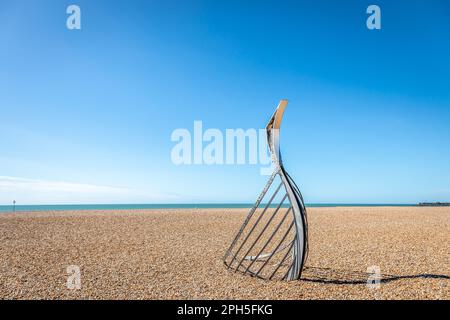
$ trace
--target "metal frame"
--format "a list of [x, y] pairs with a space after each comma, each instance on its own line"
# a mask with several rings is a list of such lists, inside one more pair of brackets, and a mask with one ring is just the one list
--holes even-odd
[[[274, 170], [266, 185], [248, 214], [245, 220], [224, 256], [223, 260], [227, 268], [264, 279], [273, 279], [290, 256], [291, 262], [280, 278], [286, 280], [294, 280], [299, 279], [307, 256], [308, 243], [307, 216], [303, 198], [298, 187], [283, 167], [280, 150], [280, 126], [288, 101], [283, 98], [266, 126], [267, 140]], [[267, 193], [276, 178], [282, 180], [259, 215], [255, 215]], [[286, 193], [278, 205], [271, 205], [274, 199], [283, 186]], [[289, 205], [285, 213], [281, 215], [281, 208], [288, 199]], [[257, 231], [258, 227], [264, 216], [267, 220], [262, 229]], [[266, 240], [262, 246], [256, 247], [262, 238]], [[264, 253], [270, 244], [273, 248], [270, 252]], [[268, 217], [271, 206], [276, 209]], [[277, 242], [272, 240], [277, 236], [282, 238]], [[257, 250], [256, 255], [251, 255], [251, 250]], [[279, 263], [272, 261], [276, 255]], [[286, 229], [283, 234], [281, 229], [282, 225]], [[282, 219], [277, 222], [275, 217]], [[248, 240], [253, 237], [253, 242]], [[256, 262], [260, 263], [259, 268]], [[295, 233], [292, 237], [293, 229]], [[284, 251], [282, 255], [278, 254]]]

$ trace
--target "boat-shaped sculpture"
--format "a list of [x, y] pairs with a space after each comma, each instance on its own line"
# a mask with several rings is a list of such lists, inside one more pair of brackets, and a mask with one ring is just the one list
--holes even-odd
[[225, 255], [223, 259], [225, 264], [229, 269], [263, 279], [271, 279], [294, 280], [299, 279], [306, 259], [308, 246], [308, 235], [306, 210], [302, 196], [298, 187], [283, 167], [280, 150], [280, 127], [284, 112], [287, 105], [287, 100], [281, 100], [276, 110], [270, 119], [266, 127], [267, 140], [273, 167], [273, 171], [266, 185], [253, 206], [250, 210]]

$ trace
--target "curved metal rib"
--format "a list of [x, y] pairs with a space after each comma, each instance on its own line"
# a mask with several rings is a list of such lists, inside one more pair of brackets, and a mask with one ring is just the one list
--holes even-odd
[[[271, 279], [281, 274], [281, 279], [290, 280], [299, 279], [307, 254], [307, 222], [306, 211], [302, 196], [296, 184], [284, 169], [280, 151], [280, 127], [288, 100], [281, 100], [277, 108], [266, 126], [266, 132], [268, 145], [274, 170], [267, 184], [250, 211], [236, 236], [232, 242], [224, 257], [224, 262], [228, 268], [265, 279]], [[261, 213], [257, 212], [274, 181], [277, 177], [281, 182], [268, 201]], [[270, 212], [270, 206], [282, 186], [284, 187], [285, 195], [279, 204], [275, 206], [274, 212]], [[283, 214], [277, 215], [286, 199], [289, 203], [287, 211]], [[258, 227], [259, 221], [266, 221]], [[283, 254], [274, 256], [280, 252], [286, 252]]]

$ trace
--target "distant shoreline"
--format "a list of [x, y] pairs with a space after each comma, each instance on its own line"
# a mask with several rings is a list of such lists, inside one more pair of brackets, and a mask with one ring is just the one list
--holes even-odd
[[[96, 210], [133, 210], [156, 209], [217, 209], [219, 208], [230, 209], [234, 208], [239, 209], [251, 208], [254, 203], [236, 203], [232, 204], [228, 203], [202, 203], [198, 204], [103, 204], [57, 205], [15, 205], [15, 212], [42, 211], [61, 211]], [[398, 207], [417, 206], [417, 204], [368, 204], [346, 203], [313, 203], [311, 204], [306, 204], [306, 207], [377, 207]], [[13, 205], [0, 205], [0, 213], [13, 212]]]
[[430, 203], [424, 202], [426, 203], [419, 203], [418, 206], [436, 207], [443, 207], [450, 206], [450, 202], [436, 202]]

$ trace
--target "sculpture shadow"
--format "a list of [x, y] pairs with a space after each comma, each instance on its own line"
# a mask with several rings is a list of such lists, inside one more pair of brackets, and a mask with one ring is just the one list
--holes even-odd
[[[302, 273], [301, 280], [303, 281], [327, 284], [347, 284], [349, 285], [366, 284], [369, 277], [374, 274], [359, 271], [341, 270], [337, 270], [329, 268], [313, 267], [305, 267]], [[426, 274], [404, 275], [381, 274], [380, 283], [387, 283], [404, 279], [414, 279], [418, 278], [429, 279], [439, 279], [450, 280], [450, 276], [438, 274]]]

